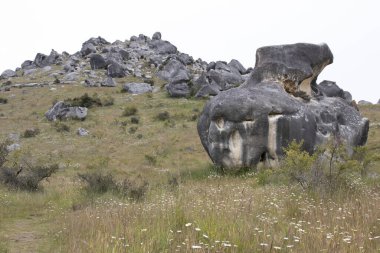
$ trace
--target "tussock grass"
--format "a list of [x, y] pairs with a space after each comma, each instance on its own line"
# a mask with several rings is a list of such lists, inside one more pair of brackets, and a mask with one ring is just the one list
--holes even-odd
[[[53, 87], [13, 89], [7, 93], [8, 103], [0, 105], [0, 139], [32, 127], [40, 129], [40, 133], [32, 138], [20, 138], [21, 150], [35, 150], [33, 157], [40, 160], [49, 155], [59, 166], [58, 172], [42, 183], [44, 191], [31, 192], [10, 191], [5, 187], [0, 187], [0, 252], [10, 249], [16, 252], [24, 252], [17, 242], [9, 239], [27, 229], [41, 233], [42, 240], [31, 240], [27, 246], [37, 252], [321, 252], [375, 252], [379, 249], [380, 221], [379, 181], [380, 163], [374, 161], [363, 180], [358, 177], [351, 181], [361, 186], [354, 193], [341, 191], [327, 197], [304, 189], [293, 183], [288, 185], [274, 170], [236, 175], [220, 175], [212, 165], [199, 140], [196, 129], [196, 119], [206, 100], [178, 99], [169, 99], [164, 91], [152, 94], [134, 96], [127, 93], [120, 93], [120, 87], [93, 87], [90, 91], [99, 94], [102, 103], [108, 98], [112, 98], [112, 106], [90, 107], [86, 121], [64, 121], [70, 129], [85, 128], [92, 132], [88, 138], [79, 138], [74, 131], [59, 133], [53, 125], [44, 118], [44, 114], [51, 106], [52, 99], [57, 101], [69, 98], [79, 98], [89, 90], [78, 84], [60, 84]], [[86, 185], [76, 175], [89, 172], [111, 173], [117, 183], [121, 184], [124, 178], [136, 178], [142, 174], [140, 181], [125, 181], [125, 190], [142, 187], [145, 196], [138, 202], [111, 191], [90, 197], [82, 192]], [[380, 152], [380, 127], [371, 124], [368, 145], [369, 152]], [[380, 106], [375, 106], [361, 107], [363, 114], [370, 118], [372, 123], [380, 123]], [[139, 124], [131, 124], [132, 116], [121, 118], [125, 107], [135, 107], [138, 111]], [[37, 72], [33, 80], [23, 77], [15, 78], [14, 83], [54, 81], [52, 77], [48, 80], [40, 80], [41, 75]], [[118, 79], [119, 83], [142, 81], [134, 76]], [[17, 224], [23, 223], [38, 216], [36, 223], [17, 228]], [[157, 120], [158, 112], [167, 112], [169, 119]], [[155, 87], [163, 86], [164, 82], [154, 78]], [[17, 151], [10, 162], [19, 160]]]

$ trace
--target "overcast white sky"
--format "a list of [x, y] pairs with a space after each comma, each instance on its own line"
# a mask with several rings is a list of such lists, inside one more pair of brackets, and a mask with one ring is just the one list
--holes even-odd
[[335, 57], [334, 62], [323, 71], [318, 81], [326, 79], [336, 81], [340, 87], [351, 92], [356, 100], [365, 99], [375, 103], [380, 97], [380, 82], [376, 77], [380, 69], [380, 1], [373, 0], [347, 1], [319, 0], [267, 0], [263, 1], [235, 0], [221, 0], [217, 1], [197, 0], [186, 1], [174, 0], [102, 0], [67, 0], [63, 1], [45, 0], [6, 0], [1, 2], [0, 21], [0, 72], [9, 68], [14, 69], [27, 59], [33, 60], [37, 52], [48, 54], [51, 49], [73, 53], [80, 50], [82, 42], [91, 37], [101, 36], [111, 42], [118, 39], [124, 40], [141, 33], [151, 36], [155, 31], [161, 31], [163, 39], [171, 41], [181, 51], [207, 61], [239, 59], [246, 67], [254, 66], [256, 49], [262, 46], [300, 42], [319, 43], [324, 42], [329, 45]]

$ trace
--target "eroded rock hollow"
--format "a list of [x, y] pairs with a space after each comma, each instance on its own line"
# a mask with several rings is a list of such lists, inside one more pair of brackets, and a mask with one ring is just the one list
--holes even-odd
[[348, 149], [358, 145], [364, 145], [367, 139], [369, 124], [368, 119], [362, 117], [351, 100], [351, 95], [337, 86], [335, 82], [325, 81], [320, 85], [316, 83], [317, 78], [326, 65], [333, 63], [333, 56], [327, 44], [318, 45], [302, 43], [297, 44], [262, 47], [257, 50], [255, 67], [249, 79], [239, 87], [221, 92], [207, 103], [198, 121], [198, 132], [202, 143], [215, 165], [231, 168], [237, 168], [255, 166], [261, 161], [274, 165], [283, 154], [283, 149], [293, 140], [304, 142], [303, 148], [312, 154], [317, 146], [326, 142], [334, 136], [347, 145]]

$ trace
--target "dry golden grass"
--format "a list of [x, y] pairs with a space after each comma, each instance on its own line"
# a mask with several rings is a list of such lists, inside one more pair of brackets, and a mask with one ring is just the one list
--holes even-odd
[[[5, 138], [10, 133], [22, 133], [33, 126], [41, 130], [36, 137], [19, 139], [23, 149], [11, 154], [10, 162], [18, 162], [23, 156], [41, 162], [57, 162], [61, 169], [43, 184], [44, 190], [34, 193], [14, 192], [0, 186], [0, 252], [22, 252], [27, 250], [37, 252], [321, 252], [378, 252], [380, 248], [380, 192], [379, 182], [380, 164], [375, 164], [371, 171], [371, 183], [355, 180], [360, 189], [353, 195], [341, 193], [329, 198], [306, 192], [296, 186], [287, 186], [282, 183], [264, 186], [258, 185], [256, 176], [216, 176], [210, 170], [210, 161], [199, 140], [193, 116], [203, 109], [205, 100], [169, 99], [163, 91], [149, 95], [134, 96], [120, 92], [121, 84], [128, 81], [142, 81], [136, 78], [118, 79], [118, 88], [86, 88], [79, 85], [58, 85], [50, 87], [16, 89], [0, 94], [8, 99], [8, 103], [0, 106], [0, 137]], [[150, 183], [145, 201], [135, 202], [110, 193], [90, 196], [82, 192], [83, 182], [79, 181], [77, 174], [91, 171], [112, 172], [117, 180], [139, 175]], [[53, 124], [44, 118], [44, 114], [51, 105], [52, 101], [78, 97], [85, 93], [92, 94], [97, 93], [101, 99], [110, 95], [116, 100], [113, 106], [90, 108], [86, 121], [68, 121], [63, 123], [71, 127], [69, 132], [57, 132]], [[364, 115], [370, 118], [372, 123], [369, 135], [368, 146], [371, 152], [379, 152], [380, 145], [380, 106], [365, 106], [360, 108]], [[125, 106], [135, 106], [138, 110], [139, 124], [132, 124], [129, 117], [122, 116]], [[168, 111], [171, 119], [162, 122], [156, 119], [157, 113]], [[90, 136], [78, 137], [76, 131], [80, 126], [90, 131]], [[168, 184], [168, 177], [178, 177], [179, 186]], [[34, 236], [29, 242], [22, 238], [26, 231]], [[162, 81], [155, 80], [156, 86], [162, 86]], [[138, 127], [133, 134], [130, 127]], [[33, 81], [42, 81], [38, 75]], [[19, 82], [32, 82], [19, 78]]]

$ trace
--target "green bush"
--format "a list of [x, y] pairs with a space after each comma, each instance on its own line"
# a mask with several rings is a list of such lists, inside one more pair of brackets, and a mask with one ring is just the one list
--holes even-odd
[[91, 97], [86, 93], [80, 97], [78, 97], [71, 99], [66, 99], [64, 102], [71, 105], [72, 106], [86, 107], [87, 108], [98, 106], [103, 106], [101, 99], [100, 99], [96, 93]]
[[125, 107], [123, 111], [122, 116], [129, 117], [127, 116], [132, 116], [137, 114], [138, 110], [135, 106], [127, 106], [129, 107]]
[[55, 128], [57, 132], [68, 132], [70, 131], [70, 127], [67, 125], [59, 121], [57, 121], [53, 123], [53, 127]]
[[160, 121], [165, 121], [170, 119], [170, 115], [169, 112], [165, 111], [163, 112], [161, 112], [157, 114], [155, 118]]
[[0, 97], [0, 104], [7, 104], [8, 103], [8, 99], [6, 98], [4, 98]]
[[34, 137], [40, 133], [40, 129], [36, 128], [29, 128], [31, 129], [26, 129], [22, 135], [25, 138], [29, 138]]
[[109, 191], [117, 190], [117, 186], [111, 174], [104, 174], [95, 172], [95, 173], [78, 174], [79, 178], [83, 181], [87, 183], [85, 190], [89, 193], [102, 194]]

